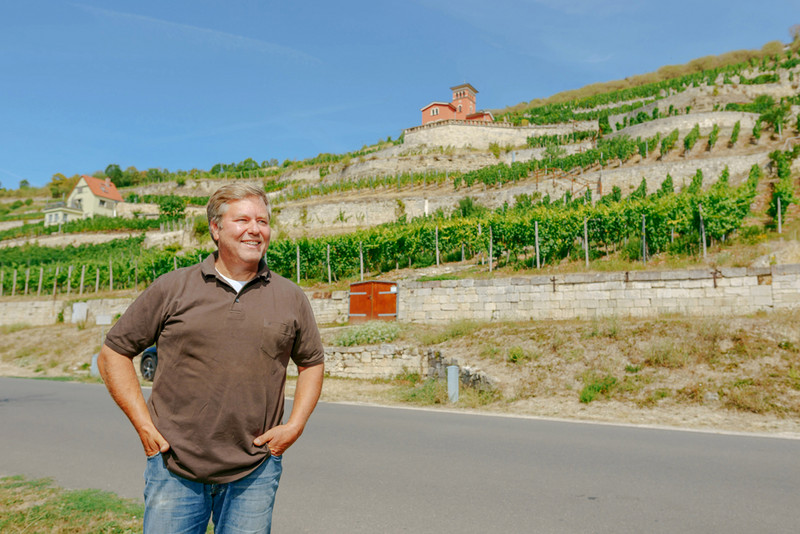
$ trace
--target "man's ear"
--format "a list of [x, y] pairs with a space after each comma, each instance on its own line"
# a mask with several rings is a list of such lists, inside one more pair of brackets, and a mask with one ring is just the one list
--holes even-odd
[[212, 237], [214, 241], [218, 241], [219, 237], [219, 227], [215, 221], [211, 221], [209, 224], [209, 230]]

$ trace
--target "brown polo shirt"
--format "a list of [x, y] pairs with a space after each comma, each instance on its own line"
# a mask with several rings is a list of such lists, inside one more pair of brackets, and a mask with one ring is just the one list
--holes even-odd
[[131, 358], [155, 342], [158, 349], [158, 365], [148, 406], [155, 425], [172, 447], [164, 456], [168, 470], [188, 479], [208, 483], [227, 483], [251, 473], [269, 454], [267, 446], [257, 447], [252, 444], [254, 438], [282, 422], [286, 371], [290, 356], [297, 365], [306, 367], [324, 363], [324, 351], [310, 304], [300, 288], [286, 279], [269, 271], [263, 261], [258, 275], [244, 286], [238, 295], [215, 271], [213, 254], [200, 264], [170, 272], [160, 277], [140, 295], [108, 333], [105, 343], [116, 351]]

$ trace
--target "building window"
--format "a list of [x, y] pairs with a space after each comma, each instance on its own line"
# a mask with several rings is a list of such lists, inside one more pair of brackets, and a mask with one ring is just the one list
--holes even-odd
[[460, 104], [458, 107], [458, 113], [461, 113], [462, 109], [462, 107]]
[[437, 108], [432, 108], [431, 111], [431, 116], [435, 116], [439, 114], [439, 109]]

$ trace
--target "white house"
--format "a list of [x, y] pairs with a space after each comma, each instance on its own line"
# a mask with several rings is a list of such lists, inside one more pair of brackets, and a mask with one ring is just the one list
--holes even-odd
[[58, 202], [47, 207], [44, 211], [44, 225], [48, 226], [60, 224], [75, 220], [89, 218], [98, 215], [116, 217], [116, 205], [123, 200], [115, 185], [107, 177], [105, 180], [83, 175], [68, 196], [65, 202]]

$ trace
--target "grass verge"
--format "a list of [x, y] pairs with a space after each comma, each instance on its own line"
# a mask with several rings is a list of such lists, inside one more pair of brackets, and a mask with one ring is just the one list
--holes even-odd
[[22, 476], [0, 477], [0, 530], [3, 534], [41, 532], [62, 534], [71, 533], [142, 533], [143, 505], [100, 490], [67, 490], [53, 486], [50, 479], [27, 480]]

